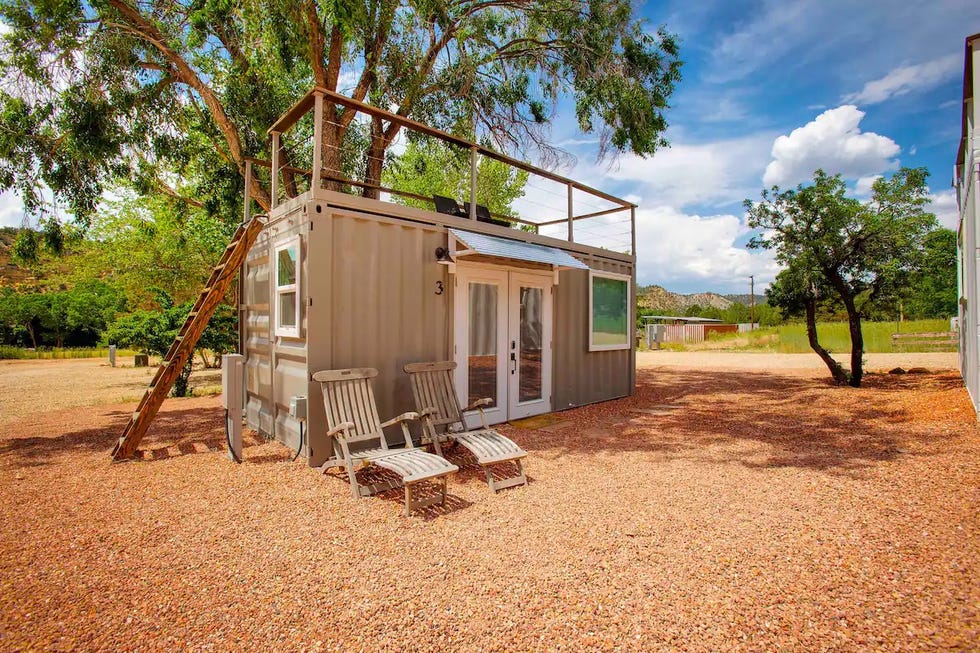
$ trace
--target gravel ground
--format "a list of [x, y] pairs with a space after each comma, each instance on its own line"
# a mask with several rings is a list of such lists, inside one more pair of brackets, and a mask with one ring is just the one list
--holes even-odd
[[133, 405], [50, 411], [0, 427], [0, 650], [565, 650], [976, 650], [980, 627], [980, 436], [963, 386], [955, 373], [869, 377], [866, 389], [839, 389], [826, 384], [822, 374], [666, 368], [640, 370], [636, 397], [561, 413], [563, 421], [540, 430], [502, 428], [529, 451], [530, 486], [491, 495], [475, 466], [454, 452], [463, 469], [450, 484], [450, 505], [405, 519], [399, 491], [359, 501], [351, 500], [346, 479], [290, 463], [284, 447], [248, 437], [244, 465], [234, 466], [222, 453], [221, 415], [216, 397], [169, 400], [149, 433], [144, 460], [109, 466], [107, 453]]

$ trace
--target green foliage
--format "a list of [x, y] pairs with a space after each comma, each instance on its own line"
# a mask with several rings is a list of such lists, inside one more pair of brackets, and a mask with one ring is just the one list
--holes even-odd
[[39, 261], [40, 245], [40, 240], [37, 233], [33, 230], [29, 229], [24, 229], [18, 233], [14, 241], [11, 252], [11, 257], [14, 262], [24, 266], [30, 266], [35, 264]]
[[0, 323], [3, 327], [3, 344], [37, 347], [45, 345], [60, 347], [66, 344], [88, 346], [96, 344], [103, 330], [126, 305], [125, 296], [118, 288], [99, 280], [89, 280], [66, 290], [47, 292], [16, 292], [11, 289], [4, 289], [0, 294]]
[[132, 193], [123, 193], [121, 197], [106, 203], [92, 218], [90, 228], [84, 238], [74, 243], [63, 260], [57, 261], [44, 271], [52, 281], [73, 284], [89, 278], [106, 278], [125, 292], [134, 306], [145, 307], [160, 305], [163, 295], [181, 302], [195, 297], [211, 273], [212, 267], [219, 259], [234, 229], [233, 225], [209, 217], [204, 209], [187, 206], [170, 198], [157, 196], [142, 199]]
[[[812, 332], [818, 302], [839, 301], [847, 313], [851, 336], [851, 369], [847, 378], [852, 385], [861, 385], [863, 347], [860, 321], [880, 311], [883, 305], [893, 306], [921, 267], [926, 235], [935, 227], [936, 217], [924, 209], [929, 201], [925, 169], [902, 168], [889, 179], [880, 178], [873, 185], [871, 201], [864, 203], [846, 196], [846, 187], [840, 175], [830, 176], [817, 169], [811, 185], [783, 192], [777, 187], [762, 192], [762, 202], [745, 201], [749, 227], [763, 231], [749, 242], [749, 247], [774, 249], [778, 261], [786, 266], [767, 295], [769, 303], [779, 307], [788, 315], [804, 312]], [[816, 336], [811, 343], [831, 367], [834, 362], [824, 355]]]
[[213, 368], [221, 366], [221, 355], [235, 352], [238, 348], [238, 319], [233, 307], [222, 303], [216, 310], [198, 343], [198, 352], [205, 367]]
[[[648, 31], [628, 0], [599, 0], [595, 2], [435, 3], [424, 0], [325, 3], [263, 2], [35, 2], [31, 0], [0, 0], [0, 19], [10, 28], [2, 37], [6, 55], [0, 66], [5, 79], [18, 80], [0, 93], [0, 188], [17, 190], [30, 214], [48, 214], [44, 189], [81, 224], [87, 226], [106, 189], [125, 179], [142, 195], [162, 193], [221, 217], [238, 213], [245, 156], [271, 158], [264, 130], [306, 89], [315, 84], [382, 106], [397, 106], [400, 114], [443, 128], [469, 133], [515, 153], [529, 147], [557, 153], [547, 142], [547, 127], [560, 97], [570, 98], [581, 130], [599, 135], [602, 151], [650, 154], [665, 145], [666, 108], [681, 71], [676, 38], [664, 29]], [[354, 122], [352, 111], [329, 108], [324, 153], [328, 168], [341, 172], [357, 161], [366, 180], [381, 180], [381, 162], [398, 133], [398, 126]], [[302, 164], [298, 136], [282, 150], [284, 164]], [[352, 87], [337, 87], [341, 69], [360, 71]], [[256, 183], [253, 196], [265, 208], [269, 202], [267, 184]], [[349, 147], [368, 147], [354, 156]]]
[[[389, 156], [390, 163], [383, 175], [384, 186], [426, 197], [436, 194], [469, 202], [470, 190], [470, 156], [466, 151], [432, 139], [412, 139], [401, 155]], [[511, 204], [523, 195], [529, 174], [492, 159], [482, 156], [478, 165], [477, 188], [477, 202], [488, 207], [493, 214], [509, 215], [514, 213]], [[392, 201], [419, 208], [431, 209], [431, 202], [409, 198], [393, 196]]]
[[[166, 354], [194, 304], [189, 302], [177, 305], [168, 305], [156, 310], [141, 310], [121, 317], [110, 326], [103, 337], [108, 344], [137, 349], [141, 352], [162, 357]], [[220, 354], [235, 351], [238, 343], [237, 332], [237, 317], [231, 306], [220, 306], [197, 344], [197, 350], [208, 367], [220, 360]], [[186, 396], [188, 381], [191, 369], [191, 358], [174, 383], [173, 396]], [[204, 349], [210, 350], [214, 359], [208, 359]]]
[[950, 229], [940, 228], [925, 236], [922, 266], [909, 285], [905, 306], [906, 314], [915, 317], [949, 317], [957, 315], [957, 241], [956, 233]]

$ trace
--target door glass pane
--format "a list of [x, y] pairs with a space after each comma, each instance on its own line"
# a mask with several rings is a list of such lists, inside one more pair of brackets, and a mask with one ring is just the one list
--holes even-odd
[[539, 288], [529, 288], [521, 287], [520, 325], [519, 402], [525, 402], [542, 398], [542, 358], [543, 336], [542, 313], [543, 290]]
[[468, 295], [469, 299], [468, 378], [468, 403], [484, 398], [493, 399], [493, 405], [497, 405], [497, 324], [498, 288], [495, 284], [470, 283]]

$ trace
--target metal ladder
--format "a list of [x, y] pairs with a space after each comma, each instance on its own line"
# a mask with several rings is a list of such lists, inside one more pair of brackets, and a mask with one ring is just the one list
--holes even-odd
[[198, 341], [217, 307], [221, 302], [240, 267], [263, 227], [265, 220], [264, 216], [256, 216], [240, 225], [182, 326], [118, 441], [111, 452], [111, 456], [114, 461], [124, 460], [132, 456], [171, 389], [178, 375], [192, 355]]

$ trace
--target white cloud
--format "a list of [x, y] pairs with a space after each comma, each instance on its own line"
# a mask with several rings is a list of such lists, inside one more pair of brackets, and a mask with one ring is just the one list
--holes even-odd
[[958, 225], [959, 217], [959, 211], [957, 203], [955, 190], [951, 189], [947, 189], [936, 193], [930, 194], [931, 205], [926, 209], [935, 214], [941, 226], [951, 229], [956, 230]]
[[23, 205], [19, 198], [12, 192], [7, 191], [0, 194], [0, 227], [19, 227], [23, 224], [24, 214]]
[[655, 284], [690, 290], [711, 290], [723, 292], [743, 292], [750, 275], [755, 274], [757, 287], [764, 287], [775, 278], [778, 268], [770, 253], [750, 251], [737, 242], [749, 233], [741, 217], [729, 214], [703, 216], [683, 213], [669, 206], [656, 206], [651, 208], [640, 208], [637, 212], [637, 271], [639, 283], [644, 285]]
[[855, 187], [855, 195], [861, 198], [870, 197], [873, 185], [877, 179], [881, 178], [883, 175], [870, 175], [872, 176], [861, 177], [856, 180]]
[[845, 103], [868, 104], [876, 104], [901, 95], [932, 88], [956, 76], [962, 65], [962, 55], [955, 54], [937, 58], [920, 64], [901, 66], [892, 70], [883, 77], [867, 82], [859, 92], [846, 95], [841, 101]]
[[597, 180], [595, 185], [600, 188], [608, 187], [610, 179], [632, 187], [634, 192], [659, 205], [669, 205], [678, 208], [694, 205], [724, 206], [756, 195], [759, 190], [759, 179], [768, 158], [767, 151], [772, 139], [772, 134], [757, 134], [739, 138], [694, 144], [674, 142], [670, 148], [645, 159], [632, 155], [621, 156], [614, 168], [575, 171], [578, 178]]
[[784, 186], [795, 184], [810, 179], [817, 168], [821, 168], [829, 174], [840, 174], [849, 179], [868, 176], [897, 167], [900, 148], [892, 139], [872, 132], [861, 132], [859, 125], [865, 114], [853, 105], [845, 105], [824, 112], [808, 124], [794, 130], [788, 135], [779, 135], [772, 147], [772, 160], [766, 168], [763, 180], [765, 186], [778, 185]]

